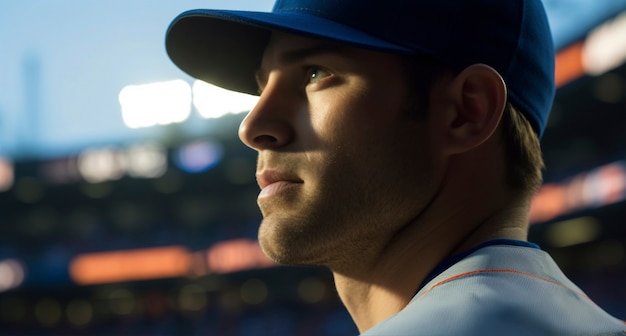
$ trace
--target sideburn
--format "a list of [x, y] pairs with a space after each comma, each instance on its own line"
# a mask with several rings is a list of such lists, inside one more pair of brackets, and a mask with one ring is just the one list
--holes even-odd
[[455, 73], [450, 67], [445, 65], [438, 61], [428, 57], [420, 55], [406, 56], [406, 72], [407, 76], [406, 80], [408, 89], [407, 92], [407, 110], [411, 119], [419, 121], [423, 121], [427, 119], [429, 115], [430, 103], [430, 93], [435, 83], [446, 76], [451, 75]]

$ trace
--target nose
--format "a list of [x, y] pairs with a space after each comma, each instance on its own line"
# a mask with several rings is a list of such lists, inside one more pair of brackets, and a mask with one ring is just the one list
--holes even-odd
[[248, 114], [241, 123], [238, 132], [239, 137], [245, 145], [258, 151], [266, 149], [277, 149], [290, 143], [294, 137], [294, 131], [292, 122], [290, 118], [291, 113], [294, 107], [289, 105], [289, 99], [285, 94], [281, 95], [278, 88], [268, 86], [263, 91], [257, 104]]

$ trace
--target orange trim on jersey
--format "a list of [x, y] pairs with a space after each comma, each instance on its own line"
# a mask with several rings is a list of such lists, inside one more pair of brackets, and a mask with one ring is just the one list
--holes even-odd
[[422, 296], [426, 295], [430, 291], [435, 288], [446, 283], [465, 277], [479, 274], [488, 273], [510, 273], [522, 275], [527, 276], [554, 284], [571, 290], [576, 293], [582, 297], [589, 299], [589, 297], [583, 293], [572, 289], [566, 285], [560, 282], [553, 280], [540, 277], [534, 274], [520, 271], [512, 269], [487, 269], [485, 270], [477, 270], [469, 272], [459, 274], [445, 279], [431, 286], [420, 295]]

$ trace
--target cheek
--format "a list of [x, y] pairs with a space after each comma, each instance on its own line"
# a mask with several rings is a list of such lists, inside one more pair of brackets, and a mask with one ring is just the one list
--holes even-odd
[[420, 130], [409, 117], [406, 96], [401, 88], [391, 85], [381, 85], [380, 81], [369, 82], [353, 80], [347, 82], [345, 86], [319, 92], [309, 96], [307, 113], [305, 118], [310, 130], [301, 135], [308, 144], [310, 151], [324, 153], [324, 157], [330, 161], [348, 161], [366, 162], [370, 165], [378, 166], [388, 159], [398, 160], [397, 155], [402, 155], [402, 160], [406, 160], [406, 151], [413, 151]]
[[323, 141], [339, 138], [351, 142], [358, 141], [364, 137], [369, 137], [389, 129], [401, 113], [401, 105], [396, 94], [387, 94], [383, 91], [376, 91], [365, 87], [353, 86], [348, 90], [335, 90], [326, 94], [317, 96], [310, 100], [309, 109], [310, 113], [309, 117], [312, 126]]

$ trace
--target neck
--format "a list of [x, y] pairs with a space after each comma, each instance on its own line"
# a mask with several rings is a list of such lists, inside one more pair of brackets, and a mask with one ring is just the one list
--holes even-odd
[[[496, 140], [491, 140], [487, 149], [476, 150], [469, 154], [450, 157], [445, 166], [440, 186], [427, 206], [418, 211], [414, 218], [397, 231], [381, 237], [372, 237], [367, 246], [361, 247], [364, 252], [345, 255], [344, 262], [331, 265], [339, 295], [361, 332], [365, 331], [404, 309], [409, 303], [424, 280], [435, 267], [447, 258], [468, 250], [486, 241], [498, 238], [521, 240], [526, 240], [530, 197], [513, 191], [505, 187], [505, 160], [493, 160], [500, 148]], [[481, 162], [495, 162], [487, 170]]]
[[[412, 299], [421, 283], [436, 266], [448, 257], [460, 253], [488, 240], [499, 238], [525, 240], [528, 207], [526, 203], [516, 206], [490, 205], [498, 211], [488, 212], [487, 216], [476, 217], [486, 209], [477, 209], [476, 205], [469, 201], [466, 206], [460, 205], [455, 212], [450, 212], [448, 207], [438, 207], [438, 204], [450, 204], [448, 200], [443, 199], [435, 202], [428, 212], [422, 214], [394, 235], [378, 252], [375, 262], [365, 265], [357, 264], [350, 268], [332, 269], [339, 295], [361, 333], [402, 310]], [[433, 211], [438, 208], [443, 211]]]

